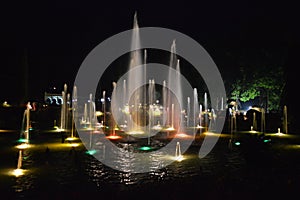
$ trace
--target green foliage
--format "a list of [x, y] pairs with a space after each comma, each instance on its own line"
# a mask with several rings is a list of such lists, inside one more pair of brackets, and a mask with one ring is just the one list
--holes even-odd
[[279, 67], [275, 68], [260, 68], [259, 70], [251, 72], [247, 72], [241, 67], [241, 75], [232, 86], [231, 94], [230, 95], [232, 99], [238, 98], [240, 101], [245, 102], [265, 94], [268, 100], [268, 108], [271, 112], [271, 110], [278, 110], [280, 105], [280, 99], [285, 85], [285, 81], [283, 75], [283, 68]]

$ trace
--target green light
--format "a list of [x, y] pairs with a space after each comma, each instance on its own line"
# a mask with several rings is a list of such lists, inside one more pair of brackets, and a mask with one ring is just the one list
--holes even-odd
[[139, 150], [146, 151], [148, 151], [152, 149], [151, 147], [147, 146], [142, 146], [144, 147], [140, 147]]
[[21, 143], [26, 142], [24, 143], [28, 142], [28, 140], [24, 138], [21, 138], [17, 141]]
[[238, 146], [242, 143], [239, 142], [235, 142], [234, 144]]
[[272, 141], [269, 139], [264, 139], [263, 142], [266, 143]]
[[90, 150], [86, 151], [86, 154], [93, 155], [97, 153], [97, 150]]

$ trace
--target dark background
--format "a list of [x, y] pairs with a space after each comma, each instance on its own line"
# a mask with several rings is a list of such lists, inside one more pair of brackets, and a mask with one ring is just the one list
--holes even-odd
[[[0, 99], [2, 103], [5, 99], [10, 103], [23, 103], [29, 100], [43, 101], [45, 91], [61, 93], [64, 82], [71, 86], [74, 82], [77, 71], [84, 59], [92, 49], [104, 40], [113, 35], [132, 28], [134, 11], [137, 11], [139, 27], [148, 26], [163, 27], [179, 31], [193, 38], [207, 50], [218, 67], [228, 88], [232, 82], [237, 78], [240, 67], [244, 64], [251, 67], [251, 63], [260, 63], [259, 55], [268, 55], [270, 59], [283, 65], [288, 81], [286, 86], [290, 87], [296, 84], [297, 74], [293, 72], [299, 67], [296, 61], [299, 50], [299, 29], [297, 5], [287, 1], [201, 1], [196, 3], [185, 1], [88, 1], [7, 1], [1, 3], [0, 18], [1, 29], [0, 52], [1, 57], [0, 90]], [[296, 105], [293, 101], [294, 90], [287, 90], [285, 100], [289, 110], [295, 110]], [[258, 64], [252, 68], [263, 67]], [[57, 91], [52, 91], [55, 86]]]

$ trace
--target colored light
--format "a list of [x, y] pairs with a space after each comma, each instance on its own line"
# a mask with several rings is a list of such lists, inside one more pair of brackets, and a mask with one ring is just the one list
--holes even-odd
[[183, 157], [182, 155], [181, 155], [177, 156], [175, 158], [176, 161], [180, 162], [185, 159]]
[[110, 135], [105, 138], [107, 138], [113, 140], [120, 139], [122, 137], [120, 136], [114, 135]]
[[64, 140], [69, 141], [73, 141], [79, 139], [75, 137], [69, 137]]
[[93, 150], [95, 149], [86, 151], [86, 154], [93, 155], [97, 153], [97, 150]]
[[23, 143], [25, 142], [26, 143], [30, 142], [27, 140], [29, 139], [21, 138], [18, 140], [18, 142]]
[[238, 146], [242, 143], [239, 142], [235, 142], [234, 144]]
[[71, 143], [69, 144], [68, 145], [68, 146], [73, 147], [78, 147], [80, 145], [77, 143]]
[[152, 149], [151, 147], [147, 146], [142, 146], [144, 147], [140, 147], [139, 150], [146, 151], [148, 151]]
[[174, 136], [177, 138], [190, 138], [193, 137], [185, 133], [178, 133]]
[[12, 171], [11, 174], [17, 177], [21, 176], [25, 174], [25, 170], [21, 169], [16, 169]]
[[21, 149], [25, 149], [30, 147], [30, 145], [26, 143], [22, 143], [24, 144], [17, 145], [16, 148]]
[[176, 129], [173, 127], [168, 127], [170, 128], [166, 128], [166, 131], [174, 131]]

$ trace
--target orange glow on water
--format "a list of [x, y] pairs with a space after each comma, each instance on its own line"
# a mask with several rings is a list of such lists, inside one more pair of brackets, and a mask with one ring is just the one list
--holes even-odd
[[105, 138], [107, 138], [113, 140], [120, 139], [121, 137], [122, 136], [114, 135], [110, 135]]

